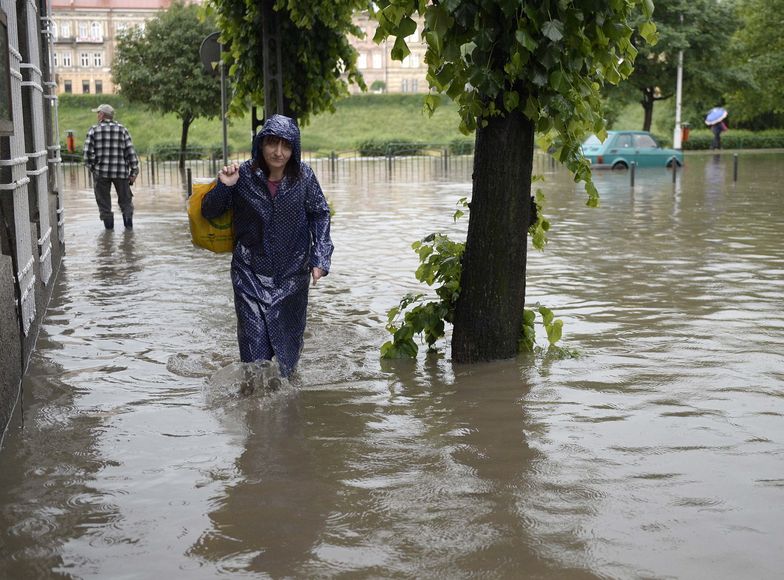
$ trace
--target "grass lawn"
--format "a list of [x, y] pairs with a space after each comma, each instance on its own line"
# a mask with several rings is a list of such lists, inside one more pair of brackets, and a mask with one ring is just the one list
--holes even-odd
[[[312, 118], [310, 124], [301, 128], [303, 150], [325, 154], [332, 152], [353, 151], [360, 142], [372, 139], [383, 141], [406, 140], [445, 146], [455, 139], [474, 139], [463, 135], [458, 131], [459, 119], [454, 103], [444, 103], [431, 118], [423, 110], [424, 95], [357, 95], [338, 101], [335, 114], [326, 112]], [[76, 144], [80, 149], [89, 126], [95, 123], [96, 115], [90, 110], [102, 102], [107, 102], [116, 108], [116, 120], [127, 127], [140, 154], [145, 154], [162, 145], [180, 146], [181, 121], [173, 114], [161, 115], [147, 111], [143, 106], [129, 103], [124, 99], [115, 95], [61, 95], [59, 101], [59, 124], [61, 141], [65, 144], [66, 130], [73, 130]], [[188, 146], [221, 150], [222, 130], [220, 120], [216, 119], [197, 119], [189, 128]], [[243, 119], [232, 119], [228, 131], [228, 141], [232, 152], [250, 151], [251, 137], [251, 116], [249, 111]]]

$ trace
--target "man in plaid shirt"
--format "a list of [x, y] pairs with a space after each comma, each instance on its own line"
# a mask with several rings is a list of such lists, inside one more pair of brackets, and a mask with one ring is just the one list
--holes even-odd
[[114, 184], [125, 227], [132, 228], [133, 205], [131, 187], [139, 173], [139, 161], [129, 133], [124, 126], [114, 121], [114, 108], [107, 104], [102, 104], [92, 111], [97, 113], [98, 123], [90, 128], [87, 134], [84, 146], [84, 161], [93, 176], [95, 197], [99, 210], [99, 214], [107, 229], [114, 229], [114, 219], [111, 207], [111, 185]]

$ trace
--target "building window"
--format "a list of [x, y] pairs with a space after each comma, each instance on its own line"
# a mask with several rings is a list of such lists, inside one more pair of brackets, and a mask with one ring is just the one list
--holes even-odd
[[103, 35], [102, 27], [99, 22], [91, 22], [91, 38], [94, 40], [102, 40]]
[[363, 69], [367, 68], [367, 53], [363, 52], [358, 53], [357, 66], [359, 69]]
[[418, 79], [412, 79], [411, 84], [411, 88], [414, 93], [418, 92]]
[[118, 22], [116, 25], [115, 29], [117, 34], [120, 34], [124, 32], [127, 28], [127, 24], [123, 22]]
[[102, 88], [102, 80], [95, 80], [95, 94], [101, 94], [103, 93]]
[[101, 52], [96, 52], [94, 53], [93, 54], [93, 66], [96, 67], [102, 67], [103, 55]]
[[89, 27], [87, 22], [80, 22], [78, 26], [79, 32], [79, 37], [82, 38], [87, 38], [89, 33]]
[[71, 67], [72, 65], [71, 52], [67, 52], [62, 54], [62, 66], [65, 67]]
[[81, 67], [89, 67], [89, 54], [87, 53], [81, 53], [80, 56], [80, 63]]
[[72, 93], [72, 81], [70, 80], [64, 80], [64, 92], [69, 94]]
[[53, 56], [52, 64], [54, 68], [58, 66], [58, 53], [56, 52], [54, 52], [52, 56]]
[[70, 23], [65, 22], [60, 24], [60, 36], [64, 38], [70, 38], [71, 36], [71, 32]]
[[82, 83], [82, 93], [85, 94], [89, 94], [90, 92], [90, 81], [88, 80], [83, 80]]
[[419, 54], [415, 53], [411, 53], [402, 60], [401, 65], [402, 68], [419, 68], [420, 64], [419, 58]]
[[401, 92], [405, 93], [408, 92], [408, 79], [402, 79], [401, 84]]
[[372, 64], [374, 69], [378, 69], [382, 68], [382, 54], [379, 52], [373, 52], [372, 55]]

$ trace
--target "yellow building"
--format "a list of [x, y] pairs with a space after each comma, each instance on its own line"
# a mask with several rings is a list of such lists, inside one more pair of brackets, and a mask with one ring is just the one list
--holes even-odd
[[[145, 22], [170, 7], [172, 0], [51, 0], [52, 15], [53, 59], [58, 93], [97, 94], [116, 92], [111, 77], [111, 63], [115, 52], [117, 35], [132, 27], [144, 28]], [[427, 68], [424, 62], [426, 47], [420, 36], [421, 24], [416, 33], [407, 39], [411, 54], [402, 62], [392, 60], [389, 55], [392, 43], [378, 45], [373, 42], [376, 24], [365, 11], [355, 15], [354, 21], [365, 33], [365, 39], [350, 38], [358, 53], [358, 66], [371, 92], [408, 93], [426, 93], [428, 89], [425, 76]], [[360, 92], [357, 86], [351, 86], [352, 93]], [[201, 4], [203, 0], [190, 0], [194, 4]]]

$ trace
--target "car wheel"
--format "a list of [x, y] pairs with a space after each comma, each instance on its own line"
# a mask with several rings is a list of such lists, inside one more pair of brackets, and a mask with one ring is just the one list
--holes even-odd
[[612, 165], [612, 170], [617, 171], [629, 170], [628, 169], [628, 165], [623, 161], [618, 161]]

